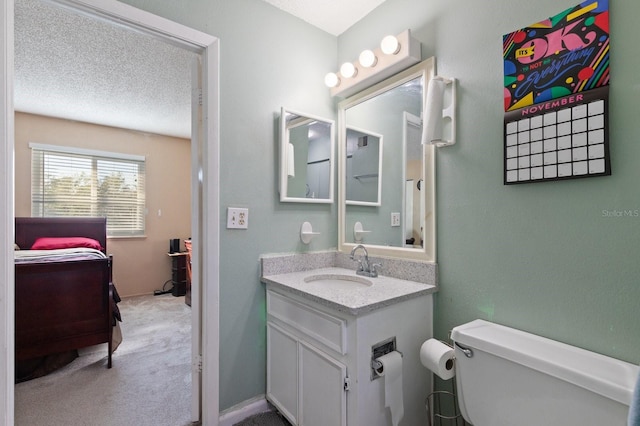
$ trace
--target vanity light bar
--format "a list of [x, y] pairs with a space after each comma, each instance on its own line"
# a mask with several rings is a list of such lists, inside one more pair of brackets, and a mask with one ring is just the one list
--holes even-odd
[[387, 78], [421, 61], [421, 49], [420, 42], [411, 37], [411, 31], [407, 29], [396, 36], [386, 36], [379, 47], [373, 50], [366, 50], [361, 53], [358, 61], [353, 63], [347, 62], [341, 66], [340, 72], [327, 74], [325, 78], [325, 84], [330, 88], [331, 96], [347, 97]]

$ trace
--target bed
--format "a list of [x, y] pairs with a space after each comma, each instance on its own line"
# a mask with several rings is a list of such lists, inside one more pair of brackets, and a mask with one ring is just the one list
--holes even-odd
[[68, 261], [57, 259], [15, 264], [15, 361], [27, 360], [103, 343], [107, 343], [107, 367], [112, 368], [112, 346], [113, 328], [119, 318], [117, 306], [119, 298], [112, 282], [113, 258], [106, 255], [106, 218], [41, 218], [23, 217], [15, 219], [15, 236], [16, 250], [30, 249], [36, 240], [42, 237], [83, 237], [97, 241], [101, 248], [102, 257], [80, 260], [77, 256]]

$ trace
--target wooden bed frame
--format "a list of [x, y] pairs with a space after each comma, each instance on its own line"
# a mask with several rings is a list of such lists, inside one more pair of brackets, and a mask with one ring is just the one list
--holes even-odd
[[[108, 369], [112, 366], [113, 295], [112, 274], [112, 257], [105, 259], [86, 260], [65, 262], [15, 264], [15, 355], [17, 361], [30, 359], [108, 342]], [[38, 237], [87, 237], [97, 240], [106, 251], [106, 218], [33, 218], [15, 218], [16, 244], [22, 249], [29, 249]]]

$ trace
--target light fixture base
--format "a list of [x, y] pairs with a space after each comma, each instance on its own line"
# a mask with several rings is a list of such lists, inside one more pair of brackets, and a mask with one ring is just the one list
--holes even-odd
[[345, 98], [354, 94], [383, 80], [421, 61], [421, 47], [420, 42], [411, 37], [410, 30], [407, 29], [396, 36], [400, 44], [400, 50], [395, 54], [385, 54], [379, 47], [373, 50], [377, 61], [376, 65], [369, 68], [361, 67], [356, 76], [350, 79], [343, 78], [339, 72], [337, 74], [340, 79], [340, 84], [330, 89], [331, 96], [337, 96]]

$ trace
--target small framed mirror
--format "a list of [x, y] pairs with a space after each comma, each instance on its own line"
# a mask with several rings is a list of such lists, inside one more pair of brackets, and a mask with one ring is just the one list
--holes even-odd
[[294, 111], [283, 107], [281, 111], [280, 124], [280, 202], [315, 203], [334, 203], [334, 121], [304, 113]]
[[383, 135], [351, 126], [346, 131], [346, 194], [346, 204], [368, 206], [380, 206], [381, 202], [382, 157], [383, 149]]

